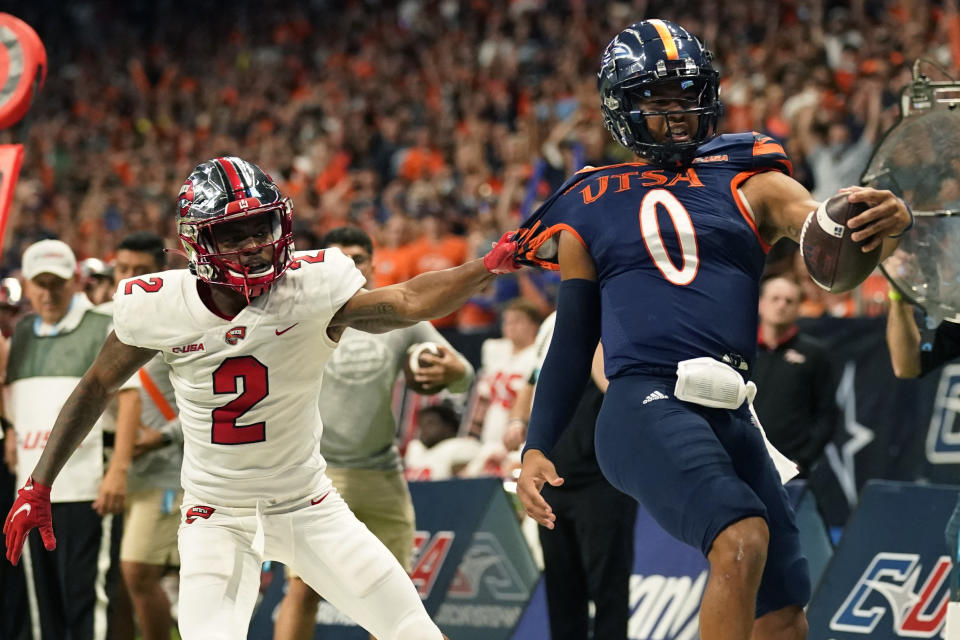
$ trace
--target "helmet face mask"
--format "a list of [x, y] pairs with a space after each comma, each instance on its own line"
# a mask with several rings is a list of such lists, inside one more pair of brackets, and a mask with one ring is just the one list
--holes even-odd
[[181, 188], [178, 204], [178, 233], [187, 255], [191, 271], [204, 282], [227, 286], [244, 295], [248, 300], [265, 292], [285, 271], [291, 263], [293, 251], [292, 230], [292, 202], [282, 196], [273, 181], [255, 165], [236, 158], [219, 158], [198, 165]]
[[677, 25], [659, 20], [647, 20], [630, 26], [613, 39], [605, 51], [598, 80], [604, 123], [615, 140], [638, 155], [662, 166], [687, 165], [695, 158], [697, 148], [715, 136], [722, 108], [719, 98], [718, 74], [712, 65], [712, 56], [696, 38]]

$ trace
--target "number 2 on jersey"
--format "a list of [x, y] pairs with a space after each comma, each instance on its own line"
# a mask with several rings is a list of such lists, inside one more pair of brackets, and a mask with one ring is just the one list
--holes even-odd
[[[668, 281], [679, 286], [689, 285], [696, 276], [699, 264], [698, 248], [695, 231], [689, 213], [684, 206], [670, 191], [663, 189], [654, 189], [646, 194], [641, 203], [639, 218], [642, 237], [653, 262]], [[668, 253], [661, 234], [657, 213], [658, 204], [665, 208], [674, 227], [681, 254], [681, 266], [677, 267]]]
[[268, 368], [252, 356], [226, 358], [213, 373], [213, 390], [215, 394], [234, 394], [238, 392], [237, 379], [242, 380], [242, 393], [231, 401], [212, 411], [212, 443], [217, 444], [231, 445], [261, 442], [265, 440], [265, 421], [247, 425], [238, 425], [237, 420], [268, 395]]

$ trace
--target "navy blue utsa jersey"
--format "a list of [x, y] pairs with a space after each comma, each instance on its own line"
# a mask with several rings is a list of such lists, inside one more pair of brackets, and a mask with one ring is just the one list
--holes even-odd
[[572, 178], [530, 219], [540, 219], [539, 233], [527, 255], [528, 261], [555, 269], [555, 248], [551, 254], [547, 239], [562, 229], [575, 233], [589, 252], [597, 268], [602, 300], [602, 339], [608, 378], [666, 367], [672, 370], [679, 361], [704, 355], [724, 360], [743, 370], [752, 360], [756, 349], [758, 286], [768, 246], [763, 242], [738, 188], [750, 176], [766, 171], [792, 172], [782, 147], [771, 138], [755, 133], [721, 135], [701, 147], [689, 168], [666, 169], [640, 162], [585, 169]]

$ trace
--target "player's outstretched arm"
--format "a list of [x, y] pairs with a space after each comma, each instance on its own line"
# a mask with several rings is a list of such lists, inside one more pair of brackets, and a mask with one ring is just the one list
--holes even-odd
[[405, 282], [373, 290], [360, 290], [335, 314], [330, 324], [331, 328], [349, 327], [373, 333], [379, 333], [412, 325], [420, 321], [441, 317], [453, 312], [486, 286], [496, 275], [517, 270], [521, 267], [514, 262], [516, 243], [509, 241], [509, 233], [503, 236], [487, 255], [453, 268], [424, 273]]
[[111, 332], [94, 362], [78, 383], [61, 410], [39, 461], [32, 475], [34, 481], [50, 486], [72, 453], [88, 433], [103, 412], [112, 394], [142, 366], [154, 356], [157, 351], [126, 345]]
[[[799, 242], [801, 229], [808, 215], [820, 205], [801, 184], [787, 175], [778, 172], [770, 171], [753, 176], [742, 185], [743, 194], [757, 217], [756, 221], [762, 237], [770, 245], [784, 236]], [[853, 231], [850, 238], [857, 242], [863, 241], [863, 251], [868, 252], [883, 244], [882, 261], [895, 249], [897, 242], [889, 237], [901, 233], [909, 227], [912, 217], [904, 202], [890, 191], [854, 186], [841, 190], [849, 193], [850, 202], [865, 202], [871, 207], [848, 221], [849, 226]]]

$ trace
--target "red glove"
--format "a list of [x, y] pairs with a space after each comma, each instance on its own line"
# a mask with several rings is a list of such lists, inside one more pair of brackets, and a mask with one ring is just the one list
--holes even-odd
[[7, 558], [14, 566], [18, 563], [26, 537], [31, 529], [38, 528], [45, 547], [49, 552], [56, 548], [56, 540], [53, 531], [50, 496], [51, 488], [34, 481], [31, 477], [18, 492], [18, 496], [5, 520], [3, 533], [6, 537]]
[[499, 275], [517, 271], [523, 267], [515, 261], [515, 256], [517, 247], [517, 243], [512, 239], [514, 235], [514, 231], [510, 231], [503, 234], [499, 241], [493, 245], [493, 248], [483, 258], [483, 263], [486, 269], [491, 273]]

